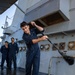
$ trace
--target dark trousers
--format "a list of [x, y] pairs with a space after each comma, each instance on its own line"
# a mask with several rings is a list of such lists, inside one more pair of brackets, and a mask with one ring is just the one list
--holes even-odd
[[14, 63], [14, 67], [16, 70], [16, 65], [17, 67], [16, 62], [16, 55], [9, 55], [9, 67], [11, 70], [12, 62]]
[[[26, 57], [26, 75], [32, 75], [38, 75], [39, 71], [40, 58], [40, 51], [38, 49], [35, 53], [35, 51], [31, 51], [27, 52]], [[32, 65], [33, 67], [33, 71], [30, 69], [32, 69]], [[32, 74], [31, 74], [31, 70], [32, 72]]]
[[8, 54], [6, 59], [7, 65], [8, 69], [9, 67], [9, 59]]
[[6, 60], [7, 66], [8, 68], [9, 66], [9, 61], [8, 56], [2, 55], [1, 66], [1, 68], [3, 68], [5, 60]]

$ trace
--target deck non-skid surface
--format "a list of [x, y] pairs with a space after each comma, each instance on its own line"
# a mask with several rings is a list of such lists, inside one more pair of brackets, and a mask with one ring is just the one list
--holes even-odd
[[[25, 75], [25, 69], [19, 68], [18, 67], [15, 71], [14, 69], [9, 70], [5, 67], [3, 71], [1, 71], [1, 66], [0, 69], [0, 75]], [[49, 74], [39, 72], [39, 75], [47, 75]]]
[[17, 69], [18, 70], [14, 70], [12, 69], [11, 71], [7, 69], [4, 69], [2, 72], [0, 68], [0, 75], [25, 75], [25, 71]]

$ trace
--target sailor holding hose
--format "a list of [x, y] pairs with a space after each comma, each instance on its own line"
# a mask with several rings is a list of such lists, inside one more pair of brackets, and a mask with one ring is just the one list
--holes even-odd
[[38, 42], [45, 40], [47, 40], [48, 37], [45, 35], [39, 38], [38, 39], [37, 34], [43, 33], [44, 29], [41, 27], [37, 25], [36, 24], [36, 23], [32, 21], [31, 24], [31, 25], [35, 27], [35, 28], [30, 29], [29, 23], [28, 25], [27, 23], [23, 21], [20, 25], [20, 26], [22, 29], [24, 33], [23, 35], [23, 39], [25, 42], [27, 46], [26, 59], [26, 75], [31, 75], [31, 70], [33, 65], [33, 68], [32, 75], [38, 75], [39, 73], [40, 57], [40, 50], [38, 44]]

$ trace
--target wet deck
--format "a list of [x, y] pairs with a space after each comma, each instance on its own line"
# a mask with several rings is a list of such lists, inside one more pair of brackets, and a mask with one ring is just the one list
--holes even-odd
[[[17, 70], [12, 69], [10, 70], [6, 69], [6, 67], [5, 67], [2, 72], [1, 69], [1, 65], [0, 68], [0, 75], [25, 75], [25, 69], [19, 68], [15, 69]], [[44, 73], [43, 73], [39, 73], [39, 75], [49, 75]]]
[[24, 71], [20, 69], [14, 70], [12, 69], [11, 71], [5, 68], [2, 72], [0, 68], [0, 75], [25, 75], [25, 71]]

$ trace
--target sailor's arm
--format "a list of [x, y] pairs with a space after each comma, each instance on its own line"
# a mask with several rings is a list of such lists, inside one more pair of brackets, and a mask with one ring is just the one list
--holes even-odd
[[42, 37], [35, 39], [32, 40], [33, 45], [34, 44], [44, 40], [47, 40], [48, 36], [42, 36]]
[[44, 28], [38, 25], [34, 22], [32, 20], [31, 25], [36, 27], [39, 31], [43, 31], [44, 29]]
[[3, 45], [1, 48], [1, 53], [3, 53]]

